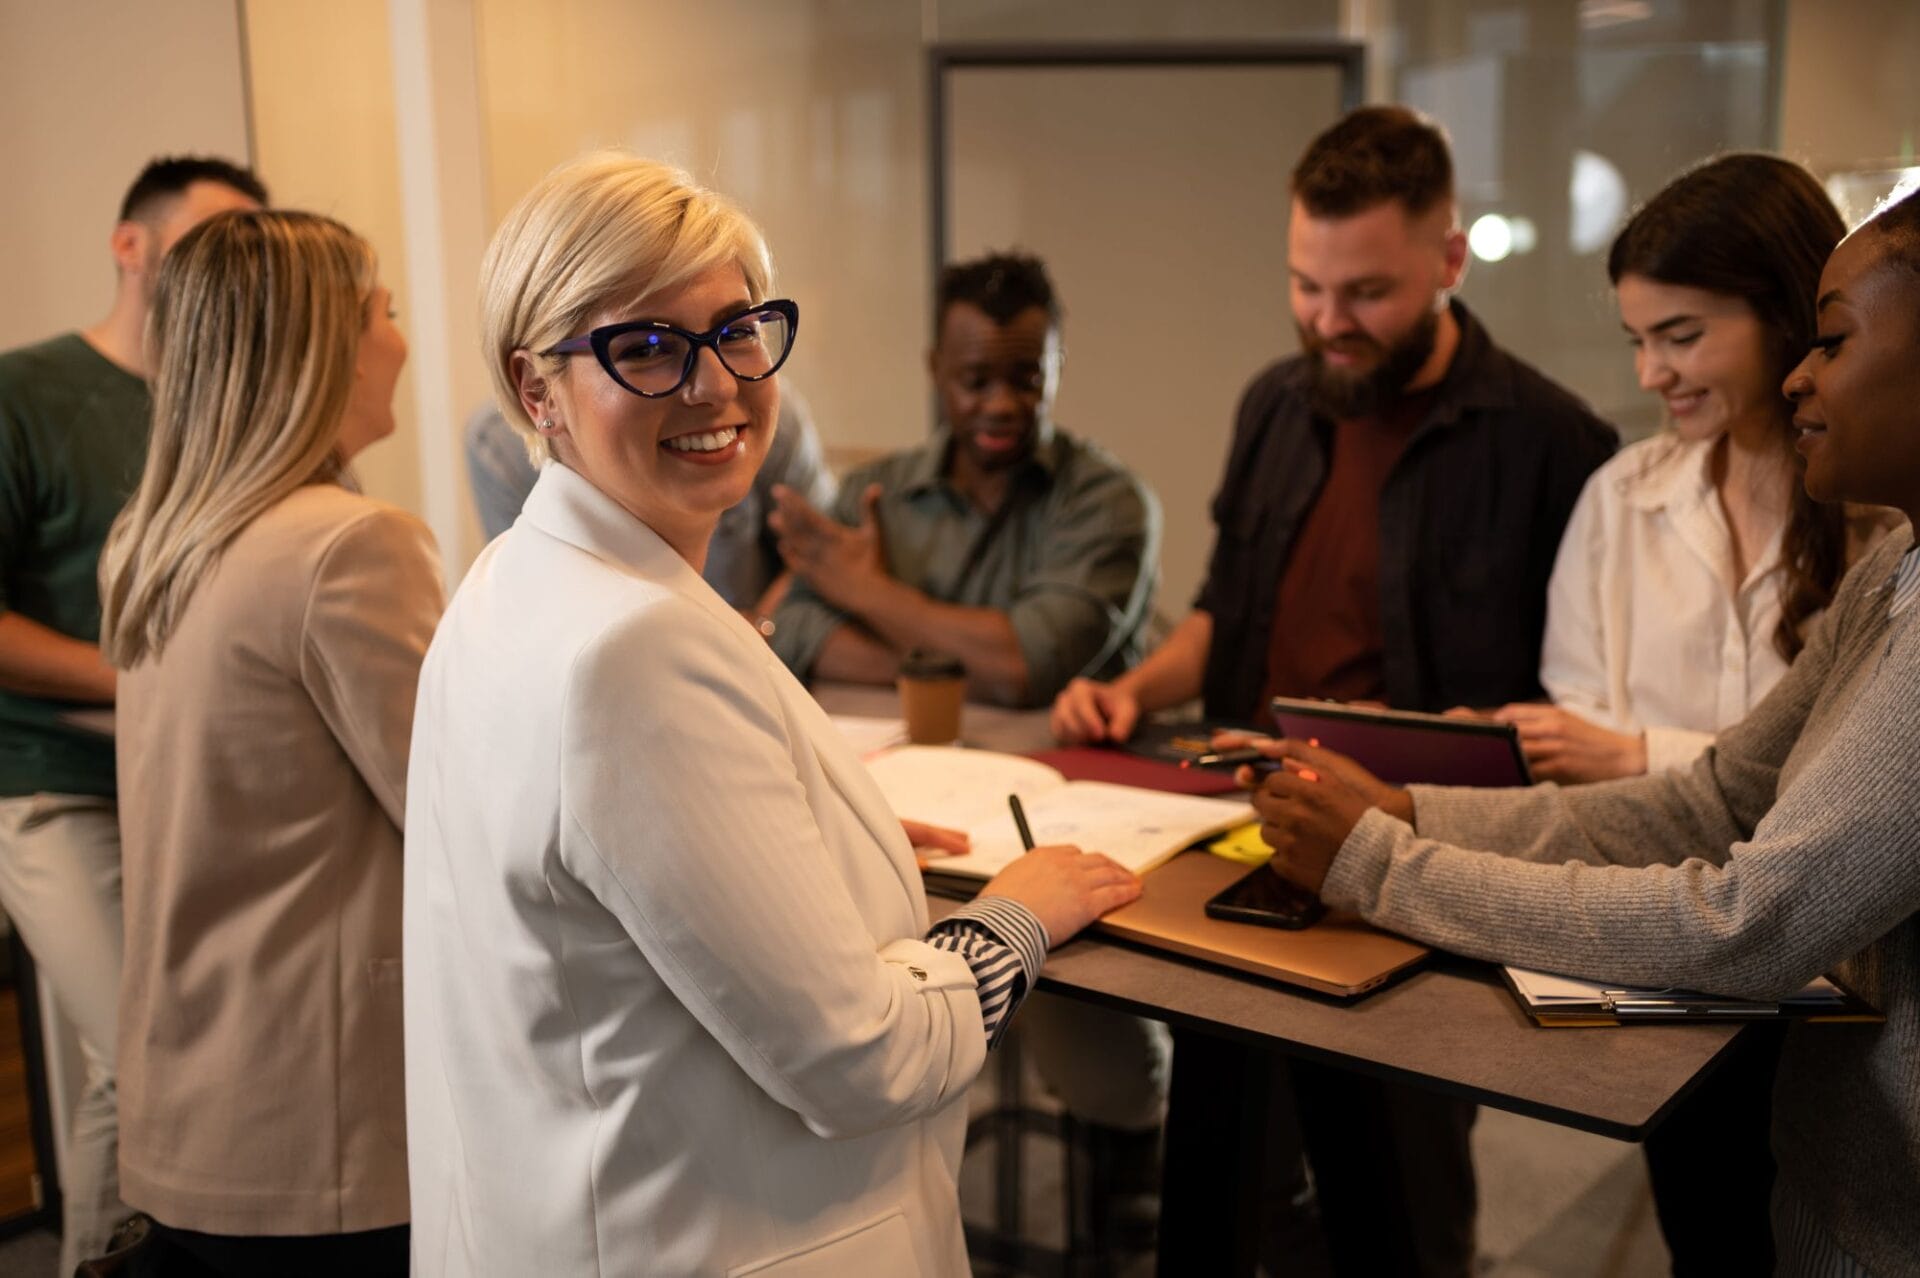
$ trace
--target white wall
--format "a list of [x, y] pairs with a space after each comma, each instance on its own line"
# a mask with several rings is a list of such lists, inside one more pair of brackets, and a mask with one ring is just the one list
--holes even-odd
[[[471, 295], [443, 280], [435, 307], [414, 298], [395, 121], [393, 13], [410, 7], [473, 25], [479, 191], [464, 198], [483, 235], [541, 172], [586, 146], [614, 143], [677, 160], [743, 201], [769, 231], [785, 291], [803, 300], [807, 321], [789, 373], [813, 403], [830, 447], [898, 448], [926, 427], [927, 260], [924, 177], [924, 50], [931, 40], [1316, 38], [1346, 32], [1375, 38], [1377, 85], [1421, 9], [1380, 0], [1273, 5], [1267, 0], [1222, 0], [1174, 6], [1159, 0], [719, 0], [678, 11], [664, 40], [658, 7], [613, 0], [334, 0], [171, 0], [159, 7], [104, 0], [0, 0], [0, 161], [12, 184], [0, 208], [0, 348], [93, 322], [106, 308], [113, 280], [104, 242], [126, 183], [150, 155], [179, 149], [247, 156], [249, 106], [255, 125], [254, 159], [280, 202], [328, 210], [370, 236], [399, 295], [403, 328], [429, 318], [450, 358], [439, 362], [445, 399], [464, 410], [487, 392], [469, 359]], [[1920, 126], [1920, 7], [1903, 0], [1789, 0], [1781, 117], [1783, 150], [1823, 171], [1910, 158]], [[438, 421], [423, 447], [415, 406], [417, 360], [399, 394], [400, 435], [367, 453], [359, 466], [369, 491], [430, 515], [456, 572], [478, 548], [450, 423]], [[1203, 491], [1215, 480], [1220, 458], [1199, 446], [1153, 478], [1166, 491]], [[1467, 291], [1492, 301], [1496, 271], [1480, 270]], [[401, 83], [422, 72], [403, 59]], [[1264, 154], [1281, 171], [1292, 156]]]
[[[245, 7], [259, 171], [278, 205], [323, 213], [341, 220], [368, 239], [378, 255], [382, 280], [394, 293], [400, 328], [418, 342], [409, 290], [395, 135], [393, 68], [389, 44], [386, 0], [330, 0], [323, 5], [254, 0]], [[421, 463], [414, 406], [415, 361], [409, 361], [395, 395], [397, 434], [360, 454], [354, 468], [366, 492], [418, 512], [423, 511]]]
[[1787, 11], [1787, 47], [1782, 79], [1781, 150], [1823, 176], [1833, 171], [1915, 163], [1916, 142], [1920, 140], [1920, 5], [1906, 0], [1789, 0]]
[[894, 448], [919, 436], [925, 425], [926, 270], [921, 15], [911, 4], [769, 4], [761, 0], [706, 0], [663, 41], [659, 8], [617, 0], [577, 0], [533, 6], [514, 0], [476, 0], [493, 222], [551, 167], [587, 148], [612, 145], [678, 164], [739, 201], [764, 228], [774, 252], [778, 292], [799, 299], [803, 313], [798, 345], [782, 376], [803, 390], [830, 444]]
[[148, 160], [161, 153], [212, 153], [244, 163], [249, 159], [237, 5], [231, 0], [167, 0], [165, 22], [150, 19], [154, 9], [113, 0], [0, 0], [0, 173], [6, 174], [7, 194], [0, 202], [0, 350], [95, 323], [112, 304], [115, 276], [106, 244], [127, 188]]
[[1207, 512], [1231, 438], [1235, 408], [1252, 375], [1297, 345], [1289, 306], [1285, 235], [1290, 159], [1341, 112], [1341, 80], [1337, 67], [967, 68], [950, 72], [951, 253], [962, 258], [1016, 246], [1044, 257], [1065, 309], [1066, 358], [1056, 413], [1063, 427], [1107, 446], [1156, 489], [1165, 514], [1158, 610], [1171, 619], [1185, 615], [1199, 587], [1214, 534]]

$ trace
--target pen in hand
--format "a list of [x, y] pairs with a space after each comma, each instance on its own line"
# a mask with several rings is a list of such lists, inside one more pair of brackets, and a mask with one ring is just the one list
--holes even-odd
[[[1178, 765], [1182, 770], [1195, 768], [1235, 770], [1244, 765], [1253, 766], [1258, 775], [1279, 770], [1280, 761], [1269, 757], [1261, 750], [1255, 747], [1241, 747], [1202, 754], [1181, 760]], [[1308, 738], [1307, 745], [1317, 748], [1321, 745], [1319, 738]]]
[[1183, 761], [1178, 765], [1183, 769], [1195, 767], [1212, 770], [1229, 770], [1235, 773], [1238, 781], [1241, 769], [1249, 769], [1255, 781], [1285, 769], [1285, 760], [1268, 757], [1257, 750], [1248, 749], [1221, 752]]
[[1036, 846], [1021, 802], [1017, 794], [1010, 794], [1007, 799], [1025, 851], [1032, 851]]
[[1181, 760], [1178, 766], [1184, 770], [1195, 768], [1216, 769], [1233, 769], [1242, 765], [1255, 764], [1267, 758], [1259, 749], [1243, 748], [1209, 753]]

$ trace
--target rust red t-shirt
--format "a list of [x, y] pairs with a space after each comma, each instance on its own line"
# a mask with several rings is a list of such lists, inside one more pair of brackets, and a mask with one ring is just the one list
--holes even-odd
[[1432, 390], [1401, 397], [1380, 416], [1336, 422], [1333, 428], [1327, 478], [1304, 519], [1281, 576], [1268, 647], [1268, 675], [1260, 706], [1273, 695], [1351, 700], [1385, 699], [1380, 590], [1380, 497], [1387, 478], [1434, 401]]

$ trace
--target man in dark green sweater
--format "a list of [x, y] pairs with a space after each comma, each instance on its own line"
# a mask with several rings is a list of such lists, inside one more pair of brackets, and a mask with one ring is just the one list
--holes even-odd
[[120, 847], [115, 808], [115, 758], [107, 709], [115, 699], [115, 673], [99, 653], [98, 559], [108, 530], [137, 483], [145, 459], [149, 410], [143, 337], [152, 284], [166, 250], [199, 221], [222, 211], [263, 206], [267, 192], [249, 170], [215, 158], [156, 159], [133, 182], [109, 241], [118, 276], [113, 309], [94, 327], [0, 355], [0, 901], [54, 991], [58, 1011], [72, 1021], [84, 1056], [86, 1084], [74, 1108], [64, 1171], [65, 1211], [61, 1272], [70, 1274], [80, 1259], [101, 1253], [119, 1216], [114, 1051], [121, 947]]

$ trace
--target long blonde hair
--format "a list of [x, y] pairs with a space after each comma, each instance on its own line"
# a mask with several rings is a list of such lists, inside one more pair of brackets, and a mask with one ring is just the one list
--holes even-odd
[[[482, 346], [499, 404], [537, 462], [550, 455], [547, 440], [535, 432], [520, 401], [512, 369], [516, 350], [541, 351], [575, 334], [589, 317], [614, 305], [636, 306], [721, 264], [738, 264], [753, 302], [765, 300], [772, 283], [772, 263], [763, 236], [751, 219], [727, 198], [698, 184], [680, 168], [614, 150], [582, 155], [555, 168], [506, 214], [483, 258], [480, 286]], [[556, 376], [568, 364], [564, 359], [542, 357]]]
[[126, 670], [164, 647], [196, 587], [227, 545], [249, 522], [304, 484], [336, 475], [335, 446], [349, 398], [367, 302], [375, 285], [375, 257], [367, 242], [334, 219], [301, 212], [265, 211], [220, 214], [192, 229], [169, 252], [157, 279], [148, 330], [153, 377], [153, 420], [146, 464], [137, 491], [112, 527], [101, 558], [102, 646], [110, 663]]

